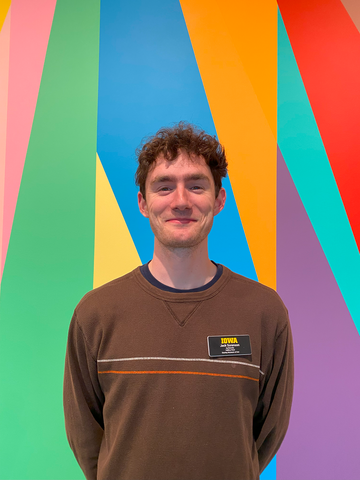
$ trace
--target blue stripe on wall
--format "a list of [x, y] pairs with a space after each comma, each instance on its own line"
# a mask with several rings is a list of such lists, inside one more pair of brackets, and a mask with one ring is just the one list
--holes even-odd
[[[213, 135], [217, 133], [215, 128], [179, 2], [175, 0], [166, 0], [122, 2], [103, 0], [101, 4], [99, 84], [98, 128], [97, 149], [106, 173], [142, 261], [146, 263], [153, 255], [153, 236], [147, 221], [139, 213], [136, 200], [137, 188], [133, 182], [136, 168], [135, 150], [145, 136], [153, 135], [160, 127], [184, 120], [194, 123]], [[228, 194], [227, 206], [215, 220], [209, 243], [211, 258], [246, 276], [256, 279], [256, 275], [232, 191], [230, 182], [227, 178], [224, 185]]]

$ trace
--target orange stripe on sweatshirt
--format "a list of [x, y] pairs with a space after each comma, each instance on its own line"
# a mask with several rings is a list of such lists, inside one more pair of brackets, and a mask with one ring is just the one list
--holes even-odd
[[242, 378], [251, 380], [255, 381], [259, 381], [258, 379], [246, 376], [240, 375], [221, 374], [215, 373], [200, 372], [182, 371], [118, 371], [111, 370], [107, 371], [98, 371], [99, 374], [109, 373], [124, 374], [180, 374], [195, 375], [216, 376], [223, 377], [238, 378]]

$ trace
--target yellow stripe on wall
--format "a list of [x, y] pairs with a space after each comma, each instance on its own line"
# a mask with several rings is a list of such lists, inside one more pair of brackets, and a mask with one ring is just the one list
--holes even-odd
[[141, 261], [113, 192], [99, 158], [97, 154], [96, 167], [96, 193], [95, 216], [95, 241], [94, 264], [94, 288], [125, 274], [129, 272], [141, 264]]
[[277, 2], [272, 0], [234, 2], [230, 0], [219, 2], [212, 0], [180, 0], [183, 12], [213, 118], [220, 141], [224, 144], [229, 162], [229, 174], [237, 205], [259, 281], [272, 287], [276, 288], [276, 160], [277, 156], [276, 133], [277, 71]]
[[1, 0], [0, 3], [0, 32], [2, 28], [2, 27], [8, 12], [11, 2], [11, 0]]

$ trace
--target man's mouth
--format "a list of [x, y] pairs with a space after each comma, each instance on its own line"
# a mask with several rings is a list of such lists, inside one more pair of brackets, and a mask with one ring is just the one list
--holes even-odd
[[176, 224], [188, 224], [194, 222], [196, 222], [196, 220], [191, 218], [171, 218], [173, 219], [169, 219], [165, 222], [169, 223]]

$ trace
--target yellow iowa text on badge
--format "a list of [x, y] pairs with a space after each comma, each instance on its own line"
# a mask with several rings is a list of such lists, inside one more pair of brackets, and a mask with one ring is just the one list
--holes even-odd
[[236, 337], [222, 337], [221, 339], [221, 343], [223, 344], [230, 343], [238, 343], [238, 341]]

